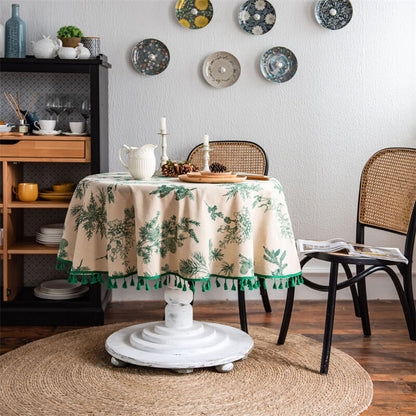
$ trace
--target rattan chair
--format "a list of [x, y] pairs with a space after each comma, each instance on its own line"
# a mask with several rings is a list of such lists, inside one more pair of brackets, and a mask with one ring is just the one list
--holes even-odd
[[[230, 170], [236, 172], [241, 172], [264, 175], [268, 175], [268, 158], [263, 148], [255, 143], [249, 141], [231, 140], [209, 141], [210, 151], [210, 161], [220, 163], [226, 166]], [[241, 330], [248, 332], [245, 299], [245, 292], [239, 288], [238, 293], [238, 300]], [[200, 144], [192, 149], [187, 158], [187, 160], [199, 167], [204, 167], [203, 156], [203, 144]], [[260, 291], [264, 308], [267, 313], [271, 312], [271, 308], [267, 291], [264, 286], [261, 278]]]
[[[356, 230], [356, 242], [360, 244], [364, 243], [364, 227], [369, 227], [400, 234], [405, 236], [404, 249], [404, 255], [408, 260], [408, 264], [371, 258], [365, 259], [339, 253], [309, 253], [301, 261], [302, 268], [311, 258], [331, 262], [328, 286], [321, 285], [304, 278], [305, 285], [316, 290], [328, 292], [324, 338], [320, 372], [325, 375], [328, 371], [335, 307], [336, 291], [350, 286], [352, 290], [356, 316], [361, 318], [364, 336], [371, 336], [368, 312], [365, 278], [375, 272], [384, 271], [391, 277], [400, 299], [411, 340], [416, 340], [416, 322], [415, 307], [412, 286], [412, 258], [415, 238], [416, 218], [416, 149], [410, 148], [386, 148], [373, 155], [366, 164], [362, 172], [359, 197]], [[283, 319], [277, 344], [284, 344], [290, 321], [294, 296], [295, 287], [289, 287]], [[338, 283], [338, 265], [343, 265], [347, 277], [345, 281]], [[354, 277], [348, 265], [356, 265], [356, 273]], [[399, 278], [400, 273], [403, 281], [403, 286]], [[392, 267], [398, 268], [399, 275]], [[358, 288], [358, 296], [355, 289], [356, 284]], [[384, 276], [374, 275], [378, 279]]]

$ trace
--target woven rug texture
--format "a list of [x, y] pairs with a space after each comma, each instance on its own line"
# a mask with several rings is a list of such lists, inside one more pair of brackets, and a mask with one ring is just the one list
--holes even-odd
[[254, 340], [254, 348], [246, 360], [238, 361], [230, 373], [219, 373], [212, 369], [196, 369], [192, 374], [178, 374], [169, 370], [129, 366], [120, 369], [111, 365], [109, 356], [104, 348], [105, 340], [113, 332], [131, 324], [122, 323], [71, 331], [33, 342], [0, 356], [0, 415], [5, 416], [13, 415], [26, 416], [108, 416], [313, 416], [355, 416], [367, 409], [372, 400], [373, 386], [369, 375], [353, 358], [333, 347], [328, 375], [319, 375], [322, 344], [301, 335], [289, 335], [284, 346], [276, 346], [277, 332], [261, 327], [250, 326], [250, 334]]

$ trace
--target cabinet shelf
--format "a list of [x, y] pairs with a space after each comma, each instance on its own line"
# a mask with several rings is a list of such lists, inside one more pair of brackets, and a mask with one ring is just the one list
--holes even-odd
[[69, 207], [69, 201], [48, 201], [38, 200], [40, 201], [29, 202], [13, 201], [7, 205], [10, 208], [61, 208], [65, 208], [65, 209]]
[[58, 254], [59, 245], [53, 246], [47, 246], [38, 244], [34, 241], [34, 237], [32, 238], [29, 237], [23, 241], [16, 242], [8, 247], [7, 252], [9, 254]]

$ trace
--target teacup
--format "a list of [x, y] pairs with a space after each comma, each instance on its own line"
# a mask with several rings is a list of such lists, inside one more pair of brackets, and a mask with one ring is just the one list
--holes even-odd
[[75, 134], [81, 134], [84, 132], [85, 126], [85, 122], [70, 122], [69, 124], [71, 132]]
[[56, 126], [56, 120], [40, 120], [34, 122], [35, 127], [45, 132], [45, 133], [49, 133], [53, 132]]
[[38, 197], [38, 187], [37, 183], [19, 183], [17, 187], [13, 185], [12, 189], [13, 193], [17, 196], [20, 201], [25, 202], [31, 202], [35, 201]]

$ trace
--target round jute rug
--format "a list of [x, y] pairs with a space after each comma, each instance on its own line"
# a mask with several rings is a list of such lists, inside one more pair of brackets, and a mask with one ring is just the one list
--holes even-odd
[[302, 416], [351, 416], [358, 415], [370, 405], [373, 391], [372, 382], [367, 372], [351, 357], [337, 349], [332, 349], [329, 372], [327, 376], [319, 375], [321, 344], [301, 335], [289, 335], [284, 346], [276, 346], [277, 332], [269, 329], [253, 326], [249, 329], [255, 345], [247, 360], [237, 362], [230, 373], [219, 373], [212, 369], [197, 369], [191, 374], [179, 374], [166, 370], [130, 366], [122, 368], [113, 367], [104, 347], [105, 340], [111, 333], [129, 324], [124, 323], [71, 331], [33, 342], [0, 356], [0, 415], [39, 416], [43, 415], [128, 416]]

